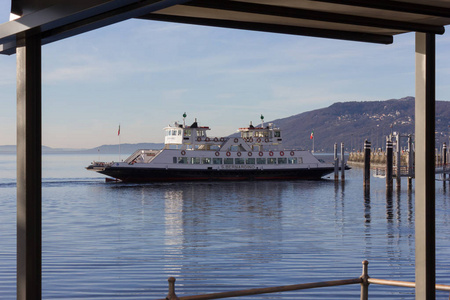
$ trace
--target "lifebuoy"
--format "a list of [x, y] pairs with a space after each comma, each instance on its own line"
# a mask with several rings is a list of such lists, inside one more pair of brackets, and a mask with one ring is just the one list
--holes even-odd
[[293, 156], [295, 155], [295, 152], [294, 151], [290, 151], [290, 155]]
[[214, 139], [214, 142], [218, 142], [218, 138], [216, 136]]
[[280, 151], [280, 155], [283, 156], [284, 156], [284, 151]]
[[225, 140], [222, 136], [220, 139], [221, 142], [224, 142]]
[[220, 155], [219, 151], [216, 151], [215, 154], [215, 156], [219, 156]]
[[234, 142], [237, 143], [238, 142], [238, 138], [234, 138]]
[[210, 140], [210, 138], [208, 137], [204, 140], [207, 142], [211, 141]]
[[231, 154], [230, 150], [229, 152], [228, 150], [226, 153], [226, 156], [230, 156]]
[[241, 152], [237, 152], [237, 156], [240, 157], [241, 156]]
[[197, 141], [201, 141], [201, 137], [199, 137], [198, 136]]
[[261, 150], [259, 153], [259, 156], [263, 156], [263, 152]]
[[252, 156], [252, 152], [248, 152], [248, 156]]
[[273, 156], [274, 152], [273, 154], [273, 151], [270, 151], [269, 154], [269, 156]]
[[257, 138], [257, 142], [260, 143], [261, 142], [261, 138]]
[[266, 143], [270, 141], [269, 140], [268, 138], [265, 138], [265, 141]]
[[181, 152], [181, 156], [182, 154], [184, 156], [186, 153], [185, 149], [184, 151], [183, 149]]

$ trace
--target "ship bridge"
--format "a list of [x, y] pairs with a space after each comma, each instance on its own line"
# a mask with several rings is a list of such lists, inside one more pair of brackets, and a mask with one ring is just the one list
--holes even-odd
[[265, 143], [270, 143], [274, 145], [281, 145], [282, 141], [281, 129], [274, 127], [273, 123], [269, 123], [265, 128], [263, 123], [258, 127], [254, 127], [250, 121], [249, 127], [239, 128], [239, 132], [241, 133], [241, 137], [246, 141], [250, 143], [254, 143], [258, 144]]

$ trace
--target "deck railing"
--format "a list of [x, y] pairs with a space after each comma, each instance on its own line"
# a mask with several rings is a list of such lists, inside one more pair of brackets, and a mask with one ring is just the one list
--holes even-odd
[[[357, 284], [361, 284], [361, 300], [369, 300], [369, 285], [373, 284], [394, 286], [403, 287], [415, 288], [415, 282], [411, 282], [391, 280], [377, 279], [369, 277], [368, 272], [368, 261], [364, 260], [363, 262], [363, 271], [361, 276], [356, 278], [338, 280], [318, 282], [300, 284], [281, 286], [232, 291], [206, 294], [189, 296], [178, 297], [175, 292], [175, 278], [171, 277], [168, 279], [169, 283], [169, 291], [167, 297], [164, 299], [157, 299], [160, 300], [204, 300], [226, 298], [238, 297], [263, 294], [274, 293], [308, 289]], [[446, 285], [436, 284], [436, 290], [450, 291], [450, 285]]]

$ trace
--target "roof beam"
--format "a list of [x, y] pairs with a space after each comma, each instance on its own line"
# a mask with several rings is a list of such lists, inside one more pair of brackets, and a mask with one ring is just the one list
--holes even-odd
[[382, 35], [348, 31], [344, 31], [323, 29], [274, 24], [251, 22], [235, 21], [216, 19], [189, 17], [152, 13], [139, 18], [159, 21], [163, 21], [199, 25], [247, 30], [276, 33], [306, 36], [355, 41], [376, 43], [383, 44], [391, 44], [393, 41], [393, 37], [389, 35]]
[[196, 0], [185, 4], [186, 5], [205, 8], [234, 11], [248, 13], [252, 13], [291, 18], [312, 20], [345, 24], [382, 28], [438, 34], [443, 34], [445, 30], [444, 26], [439, 26], [424, 24], [398, 21], [394, 20], [366, 17], [357, 16], [346, 14], [333, 13], [320, 11], [293, 8], [271, 5], [249, 3], [245, 2], [224, 0], [218, 1]]
[[23, 16], [17, 19], [0, 25], [0, 54], [14, 54], [16, 50], [16, 39], [17, 35], [30, 30], [34, 31], [42, 36], [42, 45], [65, 38], [96, 29], [145, 14], [190, 1], [191, 0], [146, 0], [142, 1], [136, 0], [115, 0], [111, 1], [103, 0], [79, 0], [70, 5], [64, 4], [54, 6], [32, 13]]
[[439, 17], [450, 18], [450, 8], [438, 6], [434, 6], [430, 5], [396, 1], [390, 0], [378, 0], [374, 1], [370, 0], [344, 0], [346, 1], [338, 0], [311, 0], [311, 1], [331, 3], [335, 4], [353, 6], [376, 9], [393, 11], [398, 12], [409, 13]]

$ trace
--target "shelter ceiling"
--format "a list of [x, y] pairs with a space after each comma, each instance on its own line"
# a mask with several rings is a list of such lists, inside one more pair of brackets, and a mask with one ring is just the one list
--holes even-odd
[[0, 25], [0, 53], [7, 54], [15, 53], [16, 38], [25, 32], [41, 34], [43, 44], [51, 42], [132, 18], [183, 23], [269, 32], [320, 37], [387, 44], [392, 43], [394, 35], [413, 31], [440, 34], [444, 33], [444, 26], [450, 24], [450, 0], [400, 0], [396, 1], [388, 0], [252, 0], [89, 0], [12, 0], [12, 10], [19, 18]]

